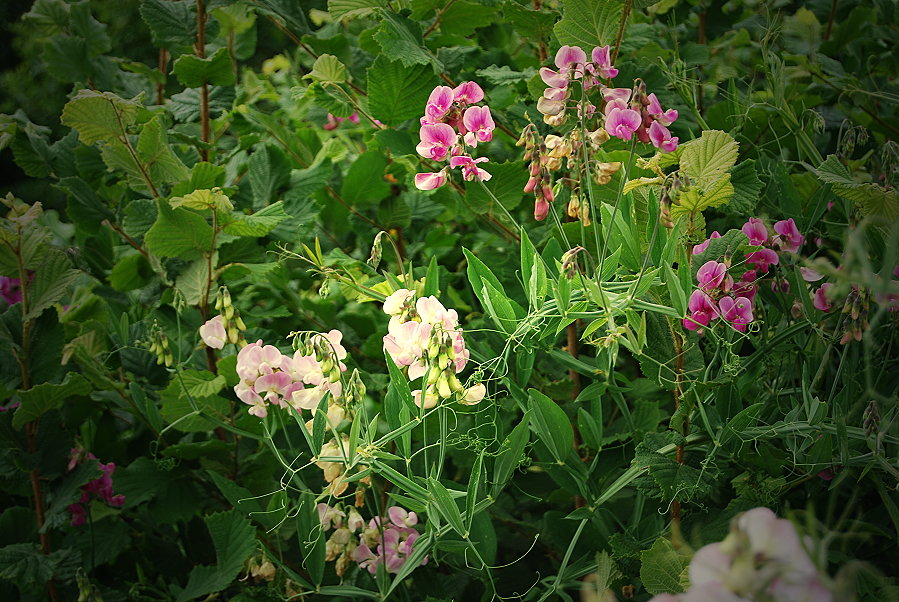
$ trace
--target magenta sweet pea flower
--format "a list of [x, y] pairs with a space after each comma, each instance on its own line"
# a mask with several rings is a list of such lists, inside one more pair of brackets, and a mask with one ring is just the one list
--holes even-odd
[[672, 137], [668, 129], [657, 121], [653, 121], [650, 125], [649, 130], [649, 137], [654, 147], [658, 148], [665, 152], [673, 152], [677, 147], [678, 141], [678, 137]]
[[595, 74], [604, 79], [610, 79], [618, 76], [619, 70], [613, 67], [611, 63], [610, 52], [610, 45], [602, 47], [595, 47], [592, 52], [591, 56], [595, 70]]
[[539, 71], [541, 78], [546, 84], [552, 88], [562, 89], [566, 89], [568, 85], [568, 78], [564, 75], [552, 70], [547, 67], [542, 67]]
[[824, 283], [814, 292], [813, 299], [813, 306], [817, 309], [826, 312], [830, 311], [833, 306], [828, 297], [828, 291], [833, 287], [833, 283]]
[[727, 275], [727, 266], [723, 263], [717, 262], [711, 259], [698, 269], [696, 276], [700, 289], [708, 292], [717, 288], [722, 287], [725, 283]]
[[757, 272], [750, 270], [745, 272], [738, 282], [737, 281], [733, 287], [732, 292], [736, 297], [744, 297], [753, 302], [758, 288], [755, 283], [757, 276]]
[[564, 75], [572, 71], [574, 72], [574, 78], [578, 78], [582, 76], [587, 57], [585, 52], [581, 48], [564, 45], [557, 52], [554, 62], [560, 73]]
[[717, 309], [709, 296], [701, 290], [697, 289], [692, 293], [688, 303], [689, 317], [683, 319], [683, 326], [688, 330], [694, 331], [708, 325], [712, 318], [718, 314]]
[[669, 126], [678, 118], [678, 112], [673, 109], [663, 111], [659, 101], [654, 93], [651, 93], [647, 96], [649, 103], [646, 108], [647, 113], [650, 117], [664, 126]]
[[421, 125], [431, 124], [435, 124], [444, 118], [451, 108], [454, 98], [454, 93], [453, 89], [447, 86], [438, 86], [432, 91], [426, 104], [425, 114], [421, 119]]
[[473, 106], [466, 109], [463, 115], [463, 124], [468, 131], [464, 137], [465, 143], [469, 146], [476, 147], [478, 142], [489, 142], [492, 138], [492, 133], [495, 127], [495, 123], [491, 115], [489, 107], [485, 106]]
[[486, 171], [477, 167], [477, 164], [489, 161], [488, 157], [480, 157], [476, 159], [464, 155], [462, 156], [455, 156], [450, 159], [451, 168], [462, 167], [463, 179], [467, 181], [487, 181], [491, 179], [492, 175]]
[[639, 113], [631, 109], [622, 109], [615, 106], [607, 115], [604, 128], [610, 136], [616, 137], [626, 141], [630, 140], [633, 134], [641, 125], [642, 121]]
[[706, 251], [712, 239], [720, 238], [721, 236], [718, 231], [713, 231], [709, 238], [702, 243], [693, 246], [692, 255], [698, 255]]
[[476, 82], [468, 81], [460, 84], [455, 88], [453, 90], [453, 97], [454, 101], [463, 104], [473, 104], [481, 101], [484, 97], [484, 91]]
[[535, 220], [540, 221], [544, 220], [547, 217], [549, 209], [549, 204], [546, 199], [542, 198], [537, 198], [535, 202], [534, 215]]
[[443, 171], [435, 173], [417, 173], [414, 177], [414, 182], [417, 189], [422, 190], [432, 190], [443, 186], [447, 180], [447, 174]]
[[824, 278], [824, 276], [811, 268], [805, 267], [804, 266], [799, 268], [802, 277], [805, 282], [816, 282]]
[[746, 326], [753, 321], [752, 306], [752, 302], [748, 299], [744, 297], [738, 297], [735, 299], [729, 296], [724, 296], [719, 301], [719, 307], [721, 315], [726, 321], [730, 322], [735, 329], [741, 332], [746, 332]]
[[798, 252], [803, 240], [803, 236], [799, 232], [793, 219], [789, 218], [788, 220], [783, 220], [775, 223], [773, 227], [779, 236], [775, 238], [775, 242], [779, 245], [782, 250], [793, 253]]
[[771, 249], [764, 248], [747, 254], [746, 259], [747, 263], [752, 266], [756, 271], [764, 273], [768, 271], [770, 265], [777, 265], [779, 262], [779, 257], [776, 252]]
[[[449, 149], [457, 143], [458, 136], [453, 128], [449, 125], [441, 123], [423, 125], [420, 129], [420, 137], [421, 141], [416, 147], [417, 152], [423, 157], [441, 161], [445, 159], [449, 153]], [[451, 91], [447, 86], [446, 89]]]
[[8, 305], [12, 305], [21, 302], [22, 298], [21, 283], [18, 278], [4, 276], [0, 276], [0, 298], [4, 299]]
[[762, 246], [768, 239], [768, 233], [766, 228], [760, 219], [751, 216], [748, 221], [743, 225], [741, 230], [749, 239], [749, 243], [754, 246]]

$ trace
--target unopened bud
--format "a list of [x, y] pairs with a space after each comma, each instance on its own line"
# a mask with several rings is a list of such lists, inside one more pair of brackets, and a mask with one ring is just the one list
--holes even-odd
[[235, 319], [235, 324], [238, 329], [238, 330], [243, 331], [247, 329], [247, 328], [241, 317], [238, 315]]
[[367, 263], [372, 267], [376, 267], [380, 262], [382, 254], [382, 248], [381, 239], [384, 234], [384, 231], [380, 231], [376, 236], [371, 250], [370, 257]]

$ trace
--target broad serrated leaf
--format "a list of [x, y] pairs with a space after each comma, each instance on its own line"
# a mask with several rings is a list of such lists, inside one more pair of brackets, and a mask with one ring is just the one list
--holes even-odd
[[546, 445], [558, 464], [564, 464], [565, 460], [573, 448], [574, 440], [574, 435], [572, 427], [567, 415], [555, 402], [545, 395], [534, 389], [529, 389], [529, 413], [531, 417], [531, 423], [542, 441]]
[[281, 150], [271, 146], [263, 144], [256, 147], [248, 162], [248, 177], [254, 200], [254, 206], [260, 208], [268, 206], [276, 190], [288, 182], [290, 175], [290, 165], [288, 160]]
[[145, 235], [145, 244], [150, 251], [159, 257], [188, 257], [211, 251], [213, 236], [213, 230], [203, 217], [186, 209], [170, 207], [168, 202], [160, 201], [157, 207], [158, 211], [157, 218], [154, 224]]
[[122, 292], [133, 290], [145, 286], [153, 275], [153, 270], [146, 258], [142, 255], [136, 252], [120, 259], [113, 268], [107, 278], [110, 284], [114, 290]]
[[304, 3], [293, 0], [251, 0], [257, 12], [273, 18], [283, 23], [291, 30], [295, 33], [302, 34], [310, 33], [310, 29], [308, 23], [304, 10]]
[[745, 160], [730, 170], [730, 174], [734, 192], [733, 197], [727, 205], [727, 212], [745, 216], [754, 213], [761, 191], [764, 187], [763, 182], [758, 178], [754, 160]]
[[26, 390], [17, 392], [20, 404], [13, 416], [12, 424], [17, 429], [30, 422], [40, 417], [46, 412], [60, 407], [65, 400], [73, 397], [88, 395], [92, 389], [90, 383], [83, 377], [76, 373], [69, 372], [60, 384], [43, 383]]
[[177, 51], [192, 47], [196, 38], [196, 25], [195, 2], [191, 0], [142, 0], [140, 8], [141, 17], [149, 29], [154, 45]]
[[125, 134], [125, 129], [134, 123], [137, 113], [141, 106], [136, 99], [126, 100], [110, 92], [96, 92], [92, 90], [81, 90], [63, 108], [61, 123], [78, 131], [81, 142], [89, 145], [99, 141], [108, 141], [117, 139]]
[[372, 116], [386, 124], [395, 126], [406, 120], [417, 118], [424, 114], [424, 108], [430, 93], [439, 82], [431, 69], [424, 65], [408, 66], [397, 60], [390, 60], [389, 55], [381, 54], [376, 59], [367, 72], [369, 107]]
[[489, 67], [475, 71], [477, 76], [486, 80], [493, 85], [506, 85], [529, 80], [535, 75], [536, 70], [532, 68], [528, 68], [523, 71], [514, 71], [508, 65], [498, 66], [494, 64]]
[[209, 84], [217, 86], [229, 86], [234, 85], [236, 78], [232, 63], [227, 48], [222, 47], [209, 57], [203, 58], [190, 54], [183, 54], [174, 62], [173, 71], [181, 84], [189, 88], [198, 88], [205, 84]]
[[350, 167], [344, 179], [341, 191], [342, 198], [352, 205], [372, 204], [378, 202], [390, 193], [390, 185], [384, 178], [387, 162], [386, 156], [381, 151], [368, 151], [360, 155]]
[[730, 134], [719, 130], [704, 130], [700, 138], [686, 143], [682, 146], [680, 158], [681, 171], [687, 175], [693, 181], [709, 186], [715, 182], [734, 166], [736, 161], [738, 149], [738, 144]]
[[856, 203], [864, 215], [880, 218], [890, 225], [899, 217], [899, 196], [894, 189], [887, 190], [877, 184], [859, 182], [853, 179], [852, 174], [839, 160], [835, 155], [831, 155], [814, 171], [819, 179], [832, 185], [833, 191], [840, 196]]
[[730, 181], [730, 174], [727, 173], [707, 185], [695, 184], [688, 190], [681, 193], [677, 204], [671, 207], [671, 219], [676, 219], [684, 215], [700, 212], [708, 208], [722, 205], [728, 203], [734, 192], [734, 188]]
[[[168, 138], [161, 114], [157, 114], [154, 118], [142, 126], [136, 150], [143, 169], [149, 171], [149, 179], [157, 185], [161, 183], [174, 183], [188, 178], [190, 173], [188, 169], [174, 153], [168, 144]], [[143, 179], [139, 180], [143, 183]]]
[[374, 11], [374, 9], [386, 6], [386, 0], [328, 0], [328, 10], [333, 19], [352, 19], [370, 16]]
[[199, 211], [208, 210], [216, 210], [220, 212], [228, 212], [233, 209], [233, 205], [228, 197], [222, 193], [220, 189], [199, 189], [179, 197], [174, 197], [170, 199], [170, 205], [174, 208], [182, 207]]
[[67, 193], [68, 200], [66, 211], [67, 216], [80, 227], [90, 232], [97, 232], [102, 221], [114, 217], [112, 212], [89, 184], [79, 177], [69, 177], [60, 179], [58, 187]]
[[178, 601], [185, 601], [223, 590], [236, 578], [243, 568], [244, 562], [256, 549], [255, 531], [249, 521], [234, 509], [230, 511], [209, 515], [205, 519], [215, 549], [217, 562], [215, 566], [195, 566], [192, 570], [186, 587], [178, 596]]
[[421, 30], [418, 24], [405, 17], [392, 12], [382, 11], [384, 18], [380, 27], [374, 36], [381, 48], [384, 55], [401, 62], [406, 67], [422, 64], [431, 64], [436, 72], [441, 67], [432, 54], [424, 47]]
[[[176, 279], [176, 288], [184, 295], [185, 301], [188, 305], [196, 306], [208, 300], [206, 297], [209, 293], [210, 281], [210, 264], [214, 267], [217, 260], [217, 255], [209, 262], [205, 257], [197, 259], [187, 266]], [[215, 285], [213, 282], [212, 286], [214, 291]]]
[[347, 73], [346, 67], [336, 56], [329, 54], [322, 54], [316, 60], [310, 72], [303, 77], [322, 83], [333, 83], [337, 84], [345, 82]]
[[466, 200], [473, 210], [479, 213], [486, 213], [492, 209], [497, 210], [494, 206], [494, 197], [508, 210], [515, 209], [520, 203], [524, 195], [523, 189], [528, 177], [527, 169], [522, 161], [511, 161], [495, 164], [487, 162], [479, 164], [480, 168], [484, 169], [491, 174], [492, 178], [484, 183], [474, 181], [465, 183]]
[[289, 218], [284, 209], [284, 204], [281, 200], [250, 215], [245, 215], [238, 213], [232, 214], [230, 222], [226, 224], [223, 230], [226, 234], [257, 237], [264, 236], [273, 230], [283, 221]]
[[184, 370], [179, 377], [172, 380], [169, 385], [161, 394], [161, 414], [167, 424], [182, 432], [202, 432], [210, 430], [214, 424], [196, 413], [198, 411], [221, 420], [227, 420], [230, 404], [226, 399], [217, 395], [195, 395], [214, 389], [221, 389], [221, 381], [217, 381], [215, 375], [206, 371]]
[[623, 3], [615, 0], [563, 0], [563, 18], [554, 26], [553, 31], [561, 44], [581, 47], [589, 54], [594, 47], [612, 44], [615, 40], [623, 9]]
[[27, 320], [31, 320], [39, 316], [43, 311], [59, 301], [81, 273], [79, 270], [71, 268], [71, 264], [65, 253], [56, 249], [51, 249], [43, 257], [42, 262], [29, 288], [29, 304], [28, 311], [23, 318]]
[[676, 551], [670, 541], [664, 537], [660, 537], [655, 541], [650, 549], [641, 552], [640, 557], [641, 561], [640, 578], [645, 589], [651, 594], [678, 593], [684, 591], [679, 579], [681, 574], [688, 563], [688, 559]]

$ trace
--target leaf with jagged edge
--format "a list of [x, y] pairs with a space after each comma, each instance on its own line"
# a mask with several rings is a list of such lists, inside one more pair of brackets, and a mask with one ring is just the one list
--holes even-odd
[[171, 208], [167, 202], [159, 202], [156, 221], [146, 234], [144, 238], [147, 249], [159, 257], [195, 257], [201, 253], [209, 251], [212, 245], [213, 232], [211, 227], [202, 216], [182, 208]]
[[215, 549], [217, 562], [215, 566], [195, 566], [191, 572], [187, 585], [178, 595], [179, 602], [203, 596], [223, 590], [239, 575], [248, 557], [253, 554], [256, 548], [255, 530], [249, 521], [236, 510], [232, 510], [210, 515], [204, 518]]
[[815, 171], [818, 178], [827, 183], [831, 184], [834, 193], [857, 204], [864, 215], [883, 219], [888, 224], [892, 224], [899, 216], [899, 196], [895, 189], [887, 190], [878, 184], [858, 182], [852, 178], [852, 174], [847, 167], [842, 164], [835, 155], [830, 155]]
[[623, 3], [612, 0], [563, 0], [563, 18], [554, 26], [553, 31], [561, 44], [581, 47], [589, 55], [594, 47], [612, 44], [615, 40], [623, 11]]
[[765, 184], [760, 180], [756, 172], [754, 160], [745, 160], [731, 169], [730, 173], [734, 191], [733, 197], [727, 206], [727, 211], [740, 215], [749, 215], [753, 213], [756, 207], [760, 193]]
[[690, 189], [681, 193], [678, 199], [679, 203], [671, 206], [671, 218], [675, 219], [681, 216], [702, 211], [708, 208], [722, 205], [728, 203], [734, 193], [734, 188], [731, 182], [731, 175], [727, 173], [709, 185], [693, 184]]
[[424, 65], [406, 66], [401, 62], [392, 60], [386, 55], [379, 55], [369, 68], [367, 74], [369, 101], [369, 108], [372, 116], [389, 125], [395, 126], [409, 119], [416, 119], [422, 115], [430, 92], [439, 82], [431, 69]]
[[738, 144], [731, 135], [719, 130], [705, 130], [699, 139], [693, 140], [684, 144], [680, 156], [680, 170], [691, 179], [707, 185], [711, 184], [730, 169], [735, 163], [737, 158]]
[[218, 50], [210, 57], [203, 58], [190, 54], [181, 55], [174, 63], [173, 71], [181, 84], [189, 88], [197, 88], [205, 84], [220, 86], [229, 86], [234, 85], [236, 78], [230, 56], [227, 49], [223, 47]]
[[386, 0], [328, 0], [328, 10], [332, 18], [336, 20], [341, 19], [353, 19], [367, 17], [373, 13], [375, 8], [385, 7], [387, 3]]
[[113, 141], [125, 134], [125, 129], [135, 122], [138, 111], [142, 106], [139, 101], [140, 96], [130, 100], [124, 99], [110, 92], [97, 92], [85, 89], [80, 91], [64, 106], [61, 118], [61, 123], [78, 131], [81, 142], [88, 145], [101, 141]]
[[46, 412], [60, 407], [64, 401], [72, 397], [89, 395], [92, 388], [89, 382], [78, 373], [69, 372], [61, 384], [42, 383], [24, 391], [17, 392], [20, 404], [13, 416], [12, 425], [18, 429], [30, 422], [39, 418]]
[[688, 558], [674, 549], [673, 544], [664, 536], [658, 538], [649, 550], [644, 550], [640, 555], [641, 560], [640, 577], [644, 587], [650, 594], [675, 593], [683, 592], [683, 588], [680, 582], [680, 577], [688, 563]]
[[140, 8], [141, 17], [149, 29], [154, 45], [175, 51], [188, 49], [192, 47], [196, 38], [196, 25], [195, 2], [191, 0], [142, 0]]
[[22, 317], [26, 320], [37, 318], [43, 311], [59, 301], [82, 272], [71, 267], [71, 263], [65, 253], [57, 249], [51, 249], [41, 257], [41, 263], [35, 274], [34, 279], [29, 287], [29, 303], [28, 312]]
[[347, 81], [347, 72], [346, 67], [336, 56], [329, 54], [322, 54], [316, 60], [310, 72], [303, 77], [317, 82], [340, 83]]
[[380, 46], [384, 55], [400, 61], [406, 67], [411, 67], [418, 64], [431, 64], [436, 73], [442, 70], [442, 65], [424, 46], [421, 32], [418, 24], [405, 17], [381, 10], [384, 19], [374, 38]]

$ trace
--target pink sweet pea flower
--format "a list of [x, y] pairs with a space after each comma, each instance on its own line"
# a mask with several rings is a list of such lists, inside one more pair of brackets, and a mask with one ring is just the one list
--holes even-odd
[[604, 79], [610, 79], [618, 76], [619, 70], [612, 66], [610, 56], [610, 45], [602, 47], [596, 47], [592, 50], [591, 57], [596, 70], [596, 75]]
[[721, 236], [718, 231], [713, 231], [709, 238], [702, 243], [693, 246], [692, 255], [698, 255], [706, 251], [712, 239], [720, 238]]
[[771, 249], [764, 248], [747, 254], [746, 259], [747, 263], [751, 265], [756, 271], [764, 273], [768, 271], [770, 265], [777, 265], [779, 262], [779, 257], [776, 252]]
[[626, 141], [630, 140], [633, 134], [640, 126], [642, 122], [639, 112], [629, 109], [622, 109], [615, 106], [607, 115], [605, 122], [604, 128], [610, 136], [614, 136]]
[[779, 245], [782, 250], [793, 253], [798, 252], [803, 240], [803, 236], [799, 232], [793, 219], [789, 219], [776, 222], [772, 228], [780, 235], [775, 238], [775, 242]]
[[746, 332], [746, 325], [753, 321], [752, 306], [752, 302], [748, 299], [744, 297], [738, 297], [735, 299], [729, 296], [724, 296], [719, 301], [719, 309], [722, 317], [733, 325], [735, 329], [741, 332]]
[[460, 84], [455, 88], [453, 90], [453, 97], [454, 101], [463, 104], [473, 104], [481, 101], [484, 97], [483, 89], [476, 83], [472, 81], [468, 81]]
[[647, 114], [662, 125], [668, 127], [678, 118], [678, 112], [672, 108], [663, 112], [661, 105], [654, 93], [650, 93], [648, 96], [649, 103], [646, 108]]
[[733, 286], [733, 294], [738, 297], [744, 297], [753, 302], [757, 291], [757, 287], [755, 284], [757, 277], [757, 272], [750, 270], [745, 272], [738, 282]]
[[725, 283], [727, 275], [727, 266], [723, 263], [717, 262], [711, 259], [698, 269], [696, 276], [700, 289], [708, 292], [717, 288], [722, 287]]
[[205, 345], [211, 348], [222, 349], [227, 339], [227, 335], [223, 321], [222, 315], [218, 315], [204, 323], [199, 329], [199, 333]]
[[823, 279], [823, 275], [812, 269], [807, 267], [800, 267], [799, 269], [802, 277], [804, 281], [809, 282], [816, 282]]
[[658, 148], [665, 152], [673, 152], [677, 147], [678, 141], [678, 137], [672, 137], [669, 130], [658, 121], [654, 121], [650, 124], [649, 131], [649, 137], [654, 147]]
[[690, 317], [684, 318], [683, 323], [684, 328], [693, 331], [708, 325], [712, 318], [716, 316], [718, 312], [714, 304], [708, 295], [700, 289], [696, 289], [692, 293], [688, 303], [688, 309], [691, 313]]
[[760, 219], [751, 216], [748, 221], [743, 225], [741, 230], [749, 239], [749, 243], [754, 246], [762, 246], [768, 239], [768, 233], [766, 228]]
[[476, 147], [478, 142], [489, 142], [492, 138], [492, 133], [495, 127], [495, 123], [491, 115], [489, 107], [485, 106], [472, 106], [465, 110], [463, 117], [463, 123], [468, 132], [464, 137], [465, 143], [469, 146]]
[[437, 86], [430, 95], [425, 108], [425, 114], [421, 119], [421, 124], [423, 125], [439, 123], [446, 115], [449, 111], [452, 105], [454, 97], [453, 89], [446, 86]]
[[586, 54], [581, 48], [564, 45], [558, 51], [555, 57], [554, 63], [559, 69], [560, 74], [567, 75], [570, 71], [574, 71], [574, 78], [580, 78], [583, 74], [584, 66], [586, 62]]
[[561, 89], [566, 89], [568, 85], [568, 78], [564, 75], [552, 70], [547, 67], [542, 67], [539, 71], [541, 78], [546, 84], [552, 88]]
[[462, 166], [463, 179], [467, 181], [487, 181], [491, 179], [492, 175], [483, 169], [478, 168], [476, 164], [489, 161], [488, 157], [481, 157], [474, 159], [468, 156], [463, 155], [450, 158], [450, 166], [454, 168]]
[[824, 283], [814, 292], [813, 299], [813, 306], [817, 309], [826, 312], [830, 311], [833, 307], [828, 298], [828, 291], [833, 287], [833, 283]]
[[422, 190], [432, 190], [443, 186], [447, 180], [447, 174], [443, 171], [435, 173], [419, 173], [414, 176], [414, 182], [417, 189]]
[[[420, 137], [421, 141], [416, 147], [417, 152], [423, 157], [441, 161], [445, 159], [449, 153], [449, 149], [457, 143], [458, 136], [453, 128], [449, 125], [441, 123], [423, 125], [420, 129]], [[446, 86], [446, 90], [451, 90]]]
[[540, 221], [544, 220], [547, 217], [549, 209], [549, 204], [545, 198], [538, 198], [535, 202], [534, 216], [535, 220]]

